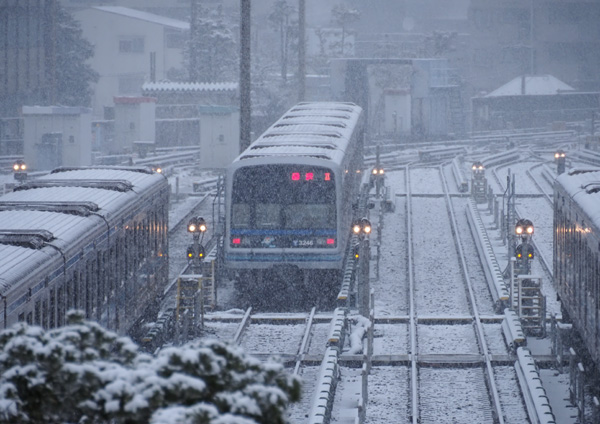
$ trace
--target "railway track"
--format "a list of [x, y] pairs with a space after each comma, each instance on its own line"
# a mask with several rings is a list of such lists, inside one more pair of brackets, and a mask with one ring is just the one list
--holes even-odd
[[[392, 422], [405, 423], [471, 422], [492, 423], [528, 422], [528, 411], [515, 366], [516, 354], [506, 345], [502, 332], [503, 315], [497, 313], [465, 215], [469, 197], [457, 192], [456, 185], [448, 181], [451, 174], [444, 166], [426, 167], [405, 166], [388, 174], [388, 180], [395, 194], [396, 213], [385, 216], [385, 227], [379, 240], [371, 240], [372, 253], [370, 283], [373, 295], [369, 317], [360, 316], [352, 303], [334, 310], [275, 313], [255, 312], [251, 309], [222, 309], [236, 304], [234, 300], [205, 316], [202, 337], [213, 337], [235, 343], [260, 360], [279, 358], [291, 372], [301, 376], [304, 380], [302, 401], [289, 407], [289, 420], [293, 423], [359, 422], [370, 423]], [[384, 224], [383, 214], [371, 214], [374, 229]]]

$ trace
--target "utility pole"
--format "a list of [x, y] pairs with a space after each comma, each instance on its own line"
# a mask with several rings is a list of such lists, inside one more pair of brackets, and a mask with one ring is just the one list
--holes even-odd
[[57, 45], [57, 0], [49, 0], [44, 3], [45, 11], [44, 30], [45, 70], [47, 81], [47, 97], [48, 103], [54, 105], [57, 101], [57, 65], [56, 61]]
[[190, 34], [190, 38], [191, 42], [189, 72], [189, 78], [191, 82], [198, 82], [198, 59], [199, 54], [197, 46], [197, 41], [199, 29], [198, 21], [199, 7], [199, 0], [191, 0], [191, 13]]
[[251, 144], [251, 50], [251, 0], [240, 0], [241, 10], [240, 37], [240, 81], [239, 85], [240, 91], [240, 152], [242, 152]]
[[305, 100], [305, 92], [306, 88], [305, 83], [306, 63], [305, 62], [306, 58], [305, 49], [305, 38], [306, 34], [305, 21], [305, 6], [306, 0], [299, 0], [299, 34], [298, 57], [299, 64], [298, 73], [298, 87], [299, 91], [298, 96], [298, 101], [301, 102]]

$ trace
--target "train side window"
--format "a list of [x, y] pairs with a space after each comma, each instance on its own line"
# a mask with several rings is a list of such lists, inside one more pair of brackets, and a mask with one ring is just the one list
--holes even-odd
[[78, 271], [74, 271], [73, 273], [73, 277], [71, 281], [72, 287], [72, 307], [78, 310], [79, 306], [79, 275]]
[[48, 322], [49, 328], [55, 328], [56, 324], [55, 317], [55, 310], [56, 306], [55, 295], [55, 291], [53, 287], [51, 290], [50, 288], [49, 299], [49, 305], [48, 312], [49, 318]]
[[48, 327], [48, 320], [49, 316], [48, 311], [48, 301], [49, 300], [45, 299], [42, 302], [42, 323], [41, 321], [42, 327], [43, 327], [47, 329]]
[[34, 309], [34, 324], [37, 325], [41, 325], [41, 302], [40, 300], [36, 300], [35, 302]]
[[57, 316], [56, 323], [57, 321], [57, 326], [61, 326], [64, 325], [65, 310], [64, 303], [64, 289], [61, 285], [61, 287], [57, 288], [56, 294], [57, 312]]
[[86, 302], [85, 306], [86, 318], [90, 319], [91, 318], [93, 299], [92, 297], [94, 292], [93, 287], [93, 265], [92, 261], [88, 260], [86, 264], [86, 286], [85, 284], [86, 292]]

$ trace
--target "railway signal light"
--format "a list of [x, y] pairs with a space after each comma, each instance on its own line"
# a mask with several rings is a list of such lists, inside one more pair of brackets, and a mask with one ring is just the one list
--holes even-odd
[[554, 155], [555, 160], [557, 163], [557, 172], [559, 175], [565, 172], [565, 168], [566, 154], [563, 150], [558, 150]]
[[27, 179], [27, 167], [24, 161], [22, 160], [17, 160], [13, 165], [13, 171], [15, 180], [22, 181]]
[[205, 255], [205, 250], [203, 245], [190, 245], [187, 249], [187, 255], [188, 259], [195, 259], [193, 258], [203, 259]]
[[516, 258], [520, 260], [524, 258], [527, 259], [534, 259], [534, 251], [531, 245], [527, 244], [521, 244], [517, 246], [516, 251]]
[[357, 220], [356, 219], [353, 223], [352, 228], [353, 233], [359, 235], [368, 235], [370, 234], [372, 229], [370, 221], [366, 218], [362, 218]]
[[515, 234], [521, 237], [524, 237], [533, 235], [534, 231], [534, 227], [532, 222], [530, 220], [526, 219], [522, 219], [518, 220], [515, 226]]
[[479, 162], [474, 162], [472, 166], [472, 171], [476, 173], [478, 173], [483, 172], [485, 168], [483, 164], [484, 163], [477, 161]]
[[188, 222], [188, 226], [187, 228], [188, 232], [195, 233], [199, 233], [197, 232], [203, 233], [207, 230], [207, 226], [205, 221], [204, 218], [200, 217], [194, 217]]

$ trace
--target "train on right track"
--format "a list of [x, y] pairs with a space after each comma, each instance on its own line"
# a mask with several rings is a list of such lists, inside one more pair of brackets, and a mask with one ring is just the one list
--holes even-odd
[[564, 321], [572, 322], [580, 336], [596, 366], [600, 369], [600, 169], [574, 169], [561, 175], [556, 179], [554, 187], [554, 260], [553, 271], [555, 284], [560, 298]]

